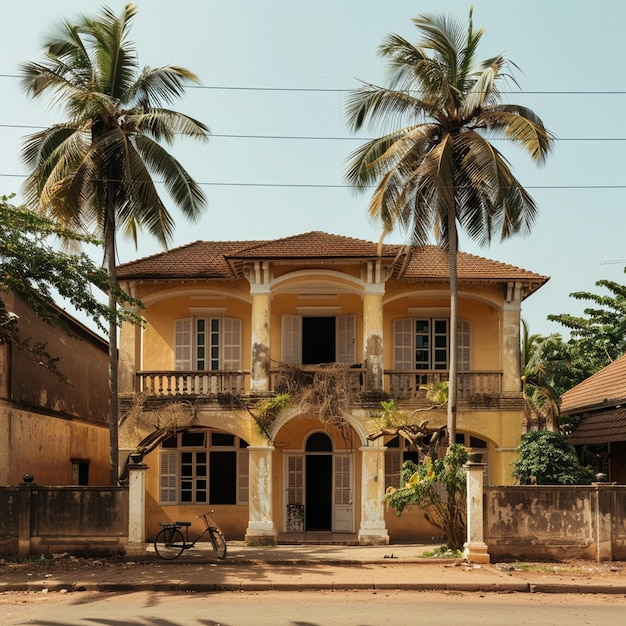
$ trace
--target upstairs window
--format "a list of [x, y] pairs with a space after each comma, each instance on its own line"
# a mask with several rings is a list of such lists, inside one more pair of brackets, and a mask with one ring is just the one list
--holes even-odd
[[[450, 320], [445, 318], [403, 318], [394, 320], [393, 325], [393, 349], [394, 369], [403, 370], [449, 370], [450, 330]], [[457, 350], [459, 371], [468, 371], [471, 366], [470, 343], [470, 324], [468, 320], [459, 319], [457, 329]]]
[[178, 319], [175, 323], [175, 348], [174, 355], [176, 371], [200, 370], [205, 371], [238, 371], [242, 369], [242, 324], [240, 319], [223, 316], [200, 316]]

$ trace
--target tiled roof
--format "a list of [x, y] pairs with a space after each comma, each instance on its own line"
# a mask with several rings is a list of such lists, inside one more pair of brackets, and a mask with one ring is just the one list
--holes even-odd
[[561, 396], [561, 414], [576, 414], [593, 407], [612, 404], [626, 403], [626, 354], [566, 392]]
[[569, 442], [575, 445], [588, 444], [598, 444], [621, 441], [626, 441], [626, 408], [621, 408], [610, 411], [602, 411], [591, 414], [584, 417], [579, 425], [568, 438]]
[[[378, 243], [316, 231], [274, 240], [217, 242], [198, 241], [166, 252], [118, 266], [118, 276], [119, 280], [144, 279], [234, 278], [237, 265], [247, 260], [324, 259], [364, 259], [381, 257], [396, 265], [403, 280], [416, 280], [436, 282], [446, 281], [448, 277], [447, 252], [436, 246], [427, 246], [413, 253], [408, 264], [403, 267], [403, 246], [396, 244], [384, 244], [379, 248]], [[547, 277], [514, 266], [459, 251], [457, 264], [459, 280], [499, 282], [514, 280], [521, 280], [531, 285], [526, 295], [548, 281]]]

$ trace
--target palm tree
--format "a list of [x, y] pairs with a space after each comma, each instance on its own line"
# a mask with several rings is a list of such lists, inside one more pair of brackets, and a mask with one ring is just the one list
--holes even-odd
[[458, 287], [457, 282], [458, 228], [464, 228], [471, 238], [487, 245], [498, 230], [502, 239], [530, 229], [536, 215], [536, 207], [532, 199], [512, 173], [508, 162], [488, 138], [504, 138], [526, 149], [535, 161], [543, 162], [552, 145], [552, 137], [538, 117], [526, 107], [501, 103], [499, 84], [508, 78], [515, 82], [505, 71], [509, 63], [502, 54], [478, 63], [475, 58], [483, 30], [474, 30], [471, 10], [468, 27], [443, 17], [421, 16], [413, 20], [423, 39], [416, 46], [396, 34], [389, 35], [379, 49], [379, 55], [389, 60], [389, 87], [366, 84], [350, 93], [346, 108], [349, 126], [356, 132], [368, 125], [380, 129], [383, 135], [367, 142], [350, 155], [346, 179], [360, 192], [376, 185], [369, 207], [369, 216], [383, 223], [383, 237], [399, 225], [410, 234], [410, 249], [425, 245], [434, 239], [449, 252], [450, 302], [450, 335], [448, 429], [449, 442], [454, 444], [456, 436]]
[[531, 334], [527, 322], [522, 318], [521, 347], [521, 357], [522, 387], [525, 403], [525, 417], [524, 432], [547, 430], [554, 432], [560, 432], [558, 421], [560, 413], [560, 395], [557, 388], [558, 380], [562, 372], [569, 369], [569, 360], [563, 356], [563, 344], [561, 334], [555, 333], [545, 336], [538, 334]]
[[[104, 259], [111, 285], [116, 285], [116, 233], [119, 228], [137, 244], [138, 233], [144, 227], [165, 246], [171, 239], [175, 223], [159, 194], [153, 175], [160, 177], [170, 197], [188, 219], [198, 218], [205, 204], [205, 195], [181, 165], [159, 142], [170, 144], [178, 133], [205, 141], [208, 137], [209, 129], [197, 120], [165, 107], [184, 94], [185, 83], [199, 83], [197, 76], [188, 70], [174, 65], [140, 69], [133, 42], [128, 40], [129, 27], [138, 9], [128, 3], [118, 18], [109, 8], [103, 8], [96, 18], [82, 17], [76, 24], [61, 22], [44, 41], [45, 56], [42, 61], [22, 65], [22, 87], [34, 98], [47, 95], [67, 112], [67, 120], [25, 138], [21, 156], [32, 171], [25, 183], [26, 200], [30, 204], [77, 229], [94, 230], [104, 241]], [[118, 475], [117, 343], [116, 302], [114, 289], [109, 289], [109, 338], [111, 482], [116, 483]]]

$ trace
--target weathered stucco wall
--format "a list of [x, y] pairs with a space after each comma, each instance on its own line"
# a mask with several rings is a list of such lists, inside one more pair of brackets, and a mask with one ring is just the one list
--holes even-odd
[[18, 555], [47, 554], [66, 551], [91, 554], [96, 553], [107, 554], [124, 552], [128, 534], [128, 489], [123, 487], [53, 487], [22, 486], [9, 488], [0, 486], [0, 555]]
[[626, 558], [626, 486], [603, 485], [562, 487], [558, 486], [534, 486], [486, 487], [484, 491], [484, 539], [492, 559], [546, 559], [581, 558], [595, 560], [622, 560]]

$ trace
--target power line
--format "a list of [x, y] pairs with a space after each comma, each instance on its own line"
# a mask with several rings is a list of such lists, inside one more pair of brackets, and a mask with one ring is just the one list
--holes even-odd
[[[238, 91], [281, 92], [327, 93], [349, 93], [360, 87], [348, 88], [322, 88], [300, 87], [258, 87], [227, 85], [193, 85], [185, 85], [185, 89], [194, 90]], [[589, 91], [575, 90], [561, 90], [557, 91], [541, 90], [534, 91], [516, 90], [499, 90], [499, 94], [516, 95], [616, 95], [626, 95], [626, 91], [620, 90], [593, 90]], [[21, 79], [21, 76], [14, 74], [0, 74], [0, 78]], [[362, 86], [377, 86], [366, 82]]]
[[[355, 189], [353, 185], [347, 184], [331, 184], [299, 183], [251, 183], [235, 182], [213, 181], [196, 181], [196, 185], [211, 187], [231, 187], [254, 188], [301, 188], [324, 189]], [[524, 185], [524, 188], [530, 190], [621, 190], [626, 189], [626, 185]], [[0, 177], [13, 178], [19, 178], [23, 179], [27, 178], [27, 174], [16, 174], [0, 173]], [[376, 185], [362, 187], [374, 189]], [[156, 184], [164, 184], [164, 181], [155, 181]]]
[[[375, 137], [339, 136], [318, 136], [296, 135], [257, 135], [225, 133], [211, 133], [209, 138], [226, 139], [247, 139], [270, 140], [287, 140], [310, 141], [372, 141]], [[626, 137], [557, 137], [554, 141], [559, 142], [626, 142]], [[41, 126], [14, 124], [0, 124], [0, 128], [31, 130], [44, 130], [49, 127]], [[512, 139], [502, 137], [497, 138], [490, 138], [490, 141], [512, 141]]]

